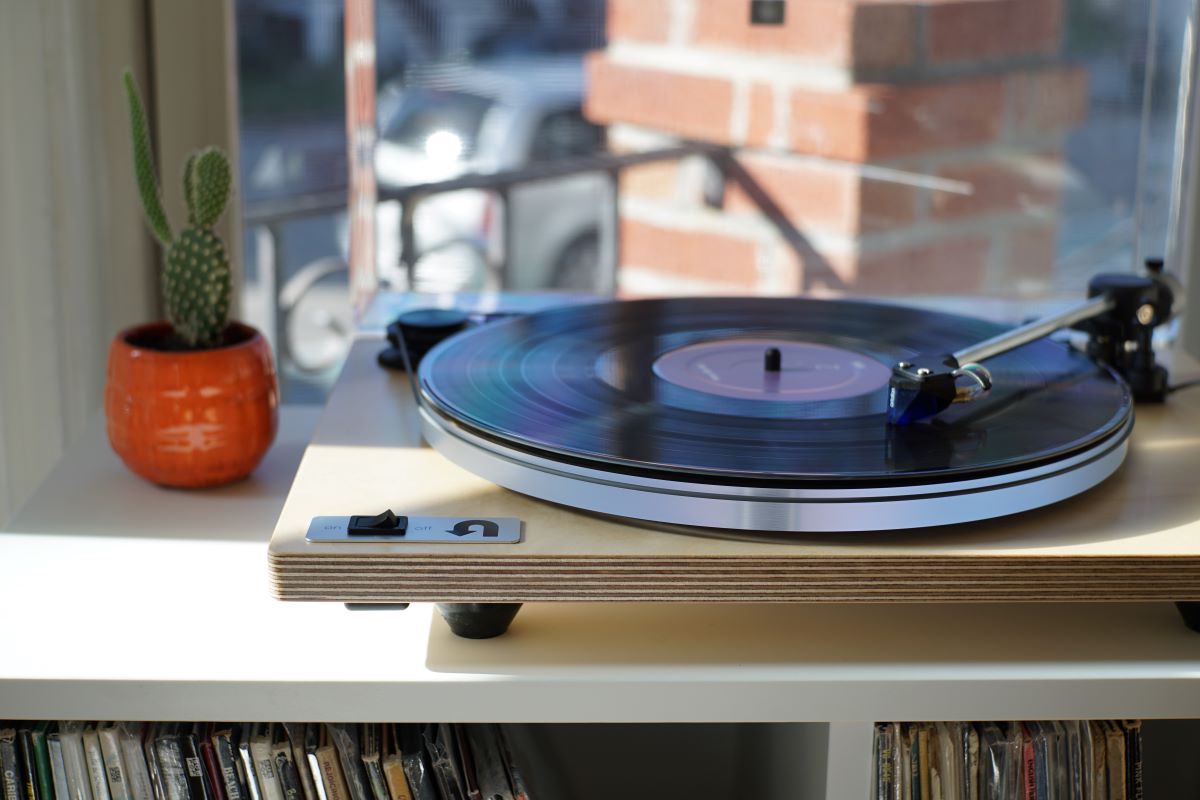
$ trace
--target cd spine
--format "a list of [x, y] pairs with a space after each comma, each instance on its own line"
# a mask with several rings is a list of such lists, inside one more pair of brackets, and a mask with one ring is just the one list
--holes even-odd
[[166, 800], [202, 800], [190, 796], [183, 751], [178, 733], [174, 730], [175, 726], [168, 725], [155, 741], [155, 751]]
[[10, 728], [0, 730], [0, 780], [3, 786], [4, 800], [28, 800], [24, 783], [21, 774], [21, 769], [17, 745], [17, 730]]
[[155, 800], [141, 740], [142, 727], [139, 723], [116, 723], [116, 730], [118, 745], [126, 772], [126, 777], [131, 797], [135, 800]]
[[88, 724], [84, 730], [82, 738], [87, 769], [92, 793], [94, 800], [111, 800], [111, 796], [108, 786], [105, 764], [101, 748], [97, 729], [94, 724]]
[[112, 800], [132, 800], [128, 779], [128, 771], [125, 765], [117, 730], [114, 722], [100, 727], [97, 732], [103, 758], [108, 785]]
[[227, 800], [247, 800], [245, 789], [242, 781], [235, 751], [235, 734], [233, 728], [221, 728], [213, 732], [212, 739], [214, 755], [224, 787], [225, 795]]
[[50, 767], [54, 785], [54, 797], [58, 800], [69, 800], [71, 796], [67, 779], [65, 760], [63, 756], [62, 744], [58, 733], [54, 732], [47, 735], [47, 747], [49, 754]]

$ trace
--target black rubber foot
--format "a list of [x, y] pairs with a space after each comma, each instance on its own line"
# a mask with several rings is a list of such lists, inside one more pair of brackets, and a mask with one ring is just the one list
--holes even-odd
[[1200, 601], [1181, 601], [1176, 603], [1177, 608], [1186, 626], [1193, 631], [1200, 633]]
[[351, 610], [404, 610], [408, 608], [409, 603], [358, 603], [348, 602], [343, 604], [346, 609]]
[[405, 371], [406, 367], [401, 350], [396, 347], [389, 347], [377, 353], [377, 362], [381, 367], [394, 370]]
[[506, 632], [522, 605], [521, 603], [438, 603], [437, 607], [453, 633], [461, 638], [484, 639], [500, 636]]

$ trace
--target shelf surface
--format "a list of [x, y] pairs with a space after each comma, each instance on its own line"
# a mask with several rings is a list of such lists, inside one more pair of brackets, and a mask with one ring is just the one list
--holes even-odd
[[429, 604], [403, 610], [349, 610], [336, 603], [287, 603], [271, 598], [266, 544], [316, 417], [313, 410], [286, 409], [277, 443], [254, 477], [237, 485], [205, 493], [153, 487], [128, 473], [108, 448], [100, 421], [76, 444], [0, 539], [0, 718], [78, 718], [663, 722], [1200, 716], [1200, 637], [1184, 629], [1170, 604], [788, 605], [542, 603], [525, 607], [506, 636], [485, 642], [455, 639]]

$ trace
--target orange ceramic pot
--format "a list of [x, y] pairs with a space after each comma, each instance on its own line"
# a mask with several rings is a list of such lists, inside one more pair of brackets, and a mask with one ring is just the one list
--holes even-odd
[[174, 487], [207, 487], [231, 482], [247, 476], [259, 463], [275, 437], [278, 423], [278, 396], [275, 372], [268, 344], [255, 328], [231, 322], [224, 346], [205, 350], [175, 351], [162, 348], [172, 332], [169, 323], [158, 322], [127, 329], [116, 336], [109, 350], [105, 403], [108, 436], [113, 449], [133, 472], [153, 482]]

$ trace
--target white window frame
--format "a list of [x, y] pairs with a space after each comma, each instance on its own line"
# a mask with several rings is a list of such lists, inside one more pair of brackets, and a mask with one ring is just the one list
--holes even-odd
[[[127, 65], [133, 69], [145, 97], [160, 164], [165, 165], [165, 201], [173, 220], [184, 219], [178, 172], [188, 151], [204, 145], [219, 145], [237, 159], [237, 112], [233, 0], [40, 0], [0, 3], [0, 217], [0, 527], [4, 527], [73, 440], [96, 421], [101, 406], [108, 344], [120, 328], [159, 317], [157, 270], [161, 255], [145, 229], [133, 182], [126, 105], [120, 74]], [[240, 213], [227, 212], [221, 226], [236, 266], [241, 264]]]

